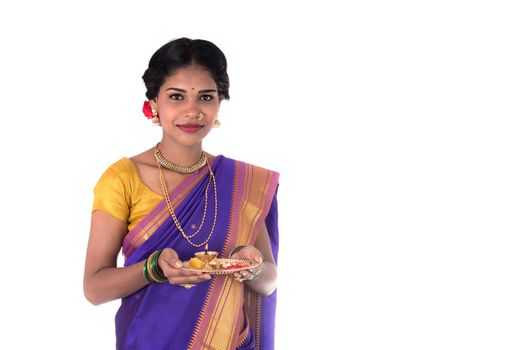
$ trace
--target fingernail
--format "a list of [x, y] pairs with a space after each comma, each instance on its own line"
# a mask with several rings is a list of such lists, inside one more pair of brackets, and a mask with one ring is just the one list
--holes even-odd
[[179, 268], [183, 266], [183, 264], [179, 259], [175, 264], [175, 266]]

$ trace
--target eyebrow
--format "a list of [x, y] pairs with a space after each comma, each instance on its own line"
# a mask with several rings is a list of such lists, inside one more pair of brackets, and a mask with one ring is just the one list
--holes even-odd
[[[187, 93], [187, 90], [182, 89], [173, 87], [169, 87], [171, 88], [167, 88], [166, 91], [172, 90], [180, 92]], [[217, 92], [217, 90], [213, 89], [206, 89], [198, 91], [198, 93], [204, 93]]]

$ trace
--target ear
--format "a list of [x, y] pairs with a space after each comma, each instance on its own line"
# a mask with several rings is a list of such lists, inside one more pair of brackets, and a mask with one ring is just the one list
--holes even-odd
[[149, 100], [149, 105], [150, 103], [151, 108], [153, 108], [157, 110], [158, 110], [158, 106], [157, 103], [156, 98]]

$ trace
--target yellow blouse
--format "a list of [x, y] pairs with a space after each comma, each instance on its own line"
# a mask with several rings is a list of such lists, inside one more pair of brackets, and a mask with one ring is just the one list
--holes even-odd
[[94, 191], [94, 199], [92, 211], [101, 210], [128, 224], [128, 231], [132, 230], [135, 226], [153, 210], [159, 202], [163, 200], [163, 196], [153, 191], [144, 184], [134, 163], [129, 159], [124, 157], [112, 165], [105, 171], [96, 185]]

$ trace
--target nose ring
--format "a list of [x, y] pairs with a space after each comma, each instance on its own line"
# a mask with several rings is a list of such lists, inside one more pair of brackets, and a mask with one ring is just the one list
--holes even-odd
[[198, 118], [196, 119], [201, 120], [204, 118], [204, 114], [203, 113], [199, 113]]

